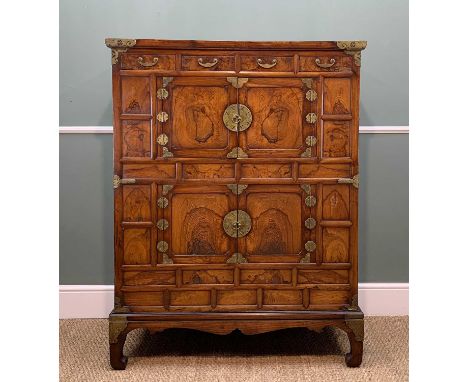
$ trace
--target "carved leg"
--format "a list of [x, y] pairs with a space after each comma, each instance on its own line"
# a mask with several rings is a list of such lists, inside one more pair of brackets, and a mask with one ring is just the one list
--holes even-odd
[[123, 354], [123, 348], [126, 340], [127, 334], [126, 330], [127, 324], [126, 317], [116, 316], [111, 316], [109, 319], [109, 334], [110, 356], [110, 363], [113, 369], [118, 370], [125, 370], [127, 363], [127, 358]]
[[363, 352], [364, 326], [364, 319], [351, 319], [346, 321], [346, 325], [351, 330], [347, 331], [350, 344], [350, 352], [346, 354], [345, 359], [347, 367], [358, 367], [361, 365]]

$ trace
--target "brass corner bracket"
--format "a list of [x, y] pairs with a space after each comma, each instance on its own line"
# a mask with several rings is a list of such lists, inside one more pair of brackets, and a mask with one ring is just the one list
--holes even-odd
[[119, 54], [127, 51], [127, 49], [132, 47], [136, 45], [136, 39], [122, 39], [110, 38], [106, 38], [105, 41], [106, 46], [112, 49], [112, 54], [111, 61], [113, 65], [118, 63], [119, 55]]
[[361, 319], [357, 319], [345, 318], [345, 323], [348, 328], [353, 332], [356, 341], [363, 341], [364, 339], [364, 319], [360, 318]]
[[355, 65], [357, 66], [361, 66], [361, 51], [365, 49], [367, 45], [367, 41], [337, 41], [336, 43], [338, 48], [344, 50], [344, 53], [353, 56]]
[[337, 182], [340, 184], [351, 184], [356, 188], [358, 189], [359, 187], [359, 174], [356, 175], [352, 177], [354, 178], [339, 178]]
[[232, 159], [243, 158], [247, 158], [248, 156], [248, 154], [244, 152], [242, 148], [238, 147], [234, 147], [226, 156], [228, 158]]
[[165, 253], [163, 253], [163, 264], [173, 264], [173, 260]]
[[111, 315], [109, 318], [109, 343], [117, 343], [120, 335], [126, 330], [128, 322], [126, 316], [115, 316]]

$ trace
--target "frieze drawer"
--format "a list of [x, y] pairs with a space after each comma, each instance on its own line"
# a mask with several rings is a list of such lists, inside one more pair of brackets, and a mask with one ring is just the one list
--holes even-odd
[[150, 70], [171, 71], [175, 70], [175, 55], [164, 55], [142, 54], [123, 54], [121, 68], [123, 69]]
[[235, 55], [183, 55], [181, 59], [181, 70], [186, 71], [229, 71], [234, 72], [235, 68]]

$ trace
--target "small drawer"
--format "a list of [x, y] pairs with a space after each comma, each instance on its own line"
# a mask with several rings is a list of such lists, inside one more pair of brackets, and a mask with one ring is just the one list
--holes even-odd
[[352, 56], [345, 56], [329, 54], [324, 54], [322, 55], [300, 56], [299, 59], [299, 72], [314, 72], [325, 71], [330, 72], [337, 71], [347, 71], [351, 70], [352, 64]]
[[200, 55], [194, 56], [184, 55], [181, 59], [181, 70], [186, 71], [235, 71], [235, 56], [228, 56], [210, 55], [206, 56]]
[[141, 54], [123, 54], [121, 68], [124, 69], [152, 70], [175, 70], [175, 55], [163, 55]]
[[241, 56], [241, 71], [252, 71], [259, 72], [257, 71], [274, 72], [294, 72], [294, 61], [293, 56], [286, 56], [264, 55], [257, 56]]

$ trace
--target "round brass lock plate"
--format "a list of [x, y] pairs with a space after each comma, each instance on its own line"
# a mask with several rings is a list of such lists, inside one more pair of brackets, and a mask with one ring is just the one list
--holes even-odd
[[167, 207], [169, 203], [168, 199], [164, 197], [160, 197], [159, 199], [158, 197], [157, 204], [159, 208], [165, 208]]
[[167, 121], [169, 117], [168, 113], [167, 113], [163, 111], [164, 112], [159, 112], [157, 115], [157, 120], [160, 122], [165, 122]]
[[306, 197], [305, 202], [306, 206], [311, 207], [315, 206], [316, 204], [316, 200], [315, 196], [311, 195], [310, 195]]
[[159, 241], [157, 245], [157, 250], [162, 253], [168, 252], [167, 251], [169, 246], [167, 242], [165, 241]]
[[305, 224], [306, 228], [310, 229], [310, 230], [314, 228], [316, 226], [316, 222], [314, 218], [310, 217], [309, 218], [305, 220]]
[[164, 134], [160, 134], [157, 138], [157, 143], [162, 146], [164, 146], [168, 143], [169, 139], [167, 135], [163, 133]]
[[316, 91], [312, 90], [308, 90], [306, 94], [306, 96], [307, 100], [312, 101], [316, 100], [317, 99], [317, 95]]
[[311, 135], [312, 136], [307, 136], [306, 139], [306, 145], [310, 147], [310, 146], [314, 146], [317, 142], [317, 138], [316, 137]]
[[243, 131], [250, 127], [252, 120], [252, 114], [248, 107], [242, 104], [230, 104], [225, 110], [223, 116], [223, 121], [227, 129], [237, 132], [238, 131]]
[[315, 242], [311, 241], [307, 241], [305, 244], [305, 248], [308, 252], [312, 252], [316, 249], [316, 245]]
[[249, 233], [251, 229], [251, 219], [249, 215], [245, 211], [241, 210], [234, 210], [226, 214], [223, 221], [223, 227], [226, 234], [232, 237], [238, 238], [243, 237]]
[[167, 99], [169, 94], [167, 90], [165, 88], [161, 88], [157, 90], [157, 98], [163, 100]]
[[157, 223], [157, 228], [160, 230], [166, 230], [169, 226], [169, 222], [165, 219], [159, 219]]

